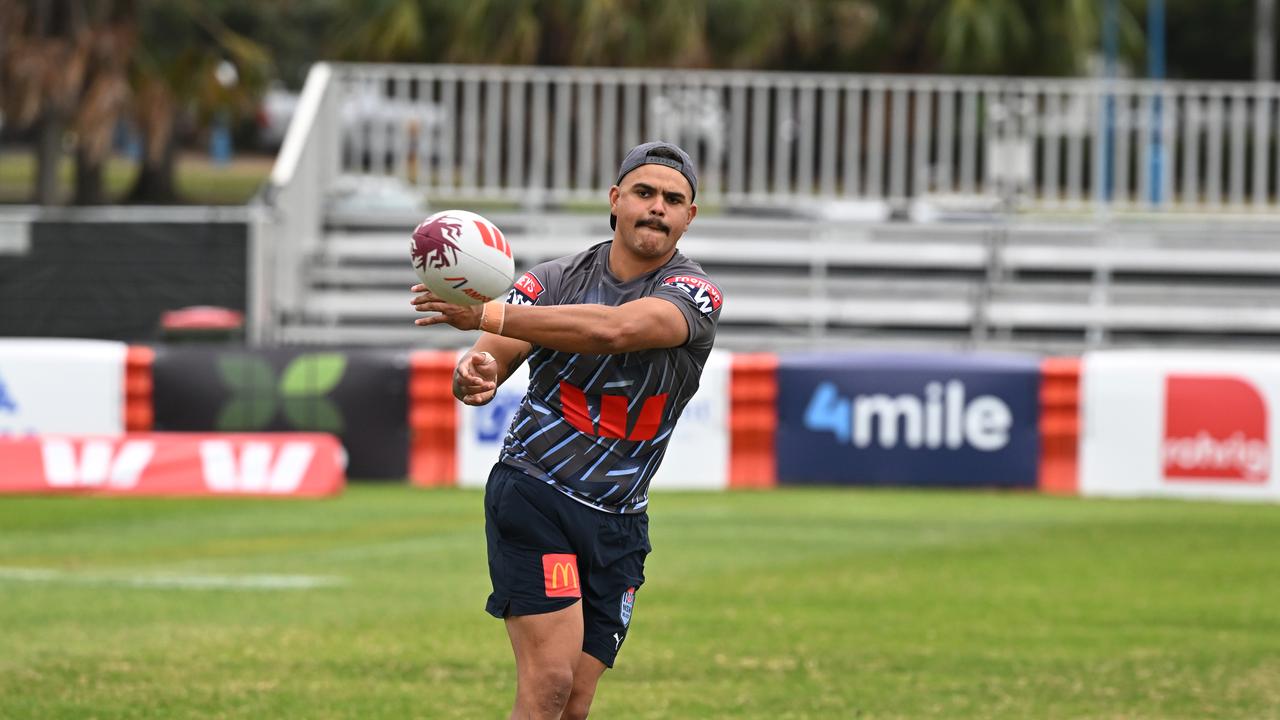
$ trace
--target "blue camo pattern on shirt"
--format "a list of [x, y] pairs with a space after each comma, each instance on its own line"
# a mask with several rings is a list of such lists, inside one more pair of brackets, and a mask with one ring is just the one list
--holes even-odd
[[647, 507], [649, 482], [660, 464], [682, 410], [698, 389], [701, 373], [713, 344], [723, 295], [697, 264], [677, 252], [667, 264], [649, 274], [622, 284], [606, 270], [610, 241], [577, 254], [540, 264], [525, 274], [508, 294], [507, 303], [532, 305], [599, 304], [615, 306], [644, 297], [659, 297], [675, 303], [689, 325], [691, 335], [684, 346], [613, 355], [594, 355], [556, 351], [535, 345], [528, 357], [530, 385], [507, 433], [500, 460], [549, 483], [576, 500], [609, 513], [640, 513]]

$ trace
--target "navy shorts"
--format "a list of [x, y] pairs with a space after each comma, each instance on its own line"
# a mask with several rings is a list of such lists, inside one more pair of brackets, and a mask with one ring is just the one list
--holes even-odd
[[489, 568], [493, 589], [485, 610], [497, 618], [546, 613], [569, 607], [581, 598], [584, 624], [583, 650], [611, 668], [628, 630], [637, 591], [644, 582], [643, 563], [651, 549], [648, 539], [648, 519], [645, 513], [625, 515], [603, 512], [575, 501], [550, 485], [498, 462], [489, 474], [484, 501]]

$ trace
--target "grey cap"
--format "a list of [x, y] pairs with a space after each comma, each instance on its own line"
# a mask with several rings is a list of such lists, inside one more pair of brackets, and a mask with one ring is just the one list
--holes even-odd
[[[625, 176], [640, 166], [648, 164], [657, 164], [673, 168], [682, 174], [691, 186], [691, 201], [696, 197], [697, 187], [697, 175], [693, 162], [687, 153], [677, 145], [662, 141], [653, 141], [638, 145], [629, 151], [620, 166], [616, 184], [620, 185]], [[610, 221], [611, 229], [616, 229], [616, 216], [611, 214]], [[654, 155], [654, 150], [666, 152]], [[672, 154], [676, 157], [667, 157]]]

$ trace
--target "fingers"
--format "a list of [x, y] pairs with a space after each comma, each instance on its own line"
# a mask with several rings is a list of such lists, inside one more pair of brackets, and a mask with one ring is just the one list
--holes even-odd
[[432, 299], [415, 299], [414, 306], [416, 311], [421, 312], [444, 312], [451, 307], [448, 303]]
[[421, 306], [416, 306], [417, 312], [433, 312], [438, 314], [428, 317], [415, 319], [414, 324], [420, 326], [428, 326], [438, 324], [448, 324], [461, 329], [470, 329], [462, 325], [462, 317], [455, 313], [448, 312], [447, 308], [455, 307], [444, 303], [429, 303]]
[[490, 393], [496, 391], [496, 383], [491, 381], [481, 381], [474, 382], [460, 381], [459, 386], [460, 390], [465, 394], [472, 395], [486, 393]]
[[473, 393], [470, 389], [463, 387], [462, 389], [462, 402], [469, 404], [483, 404], [489, 401], [496, 393], [496, 388], [481, 389], [477, 388]]
[[428, 292], [427, 293], [414, 298], [411, 302], [417, 312], [432, 312], [446, 314], [453, 313], [457, 313], [460, 307], [451, 303], [447, 302]]
[[444, 300], [427, 289], [423, 284], [411, 286], [413, 291], [422, 293], [410, 301], [416, 311], [422, 313], [438, 313], [439, 315], [429, 318], [415, 320], [415, 325], [424, 326], [445, 323], [462, 330], [478, 329], [480, 325], [481, 306], [458, 305]]
[[[444, 300], [438, 296], [429, 291], [425, 291], [424, 293], [415, 297], [410, 301], [417, 311], [422, 312], [444, 312], [465, 307], [454, 304]], [[420, 284], [414, 288], [422, 288]]]
[[497, 362], [490, 353], [482, 351], [469, 353], [459, 362], [454, 371], [454, 392], [464, 404], [475, 406], [486, 404], [495, 396], [497, 388]]
[[[430, 292], [426, 292], [413, 298], [410, 302], [414, 307], [420, 311], [426, 311], [425, 306], [430, 305], [441, 306], [450, 305]], [[438, 311], [438, 308], [432, 308]]]
[[433, 293], [424, 284], [415, 284], [410, 289], [411, 292], [420, 294], [411, 300], [411, 304], [417, 305], [422, 303], [431, 302], [444, 302], [441, 298]]
[[464, 388], [475, 388], [466, 390], [470, 392], [478, 392], [482, 390], [496, 389], [497, 365], [492, 356], [484, 352], [471, 354], [467, 361], [459, 365], [457, 370], [460, 383]]
[[456, 371], [457, 375], [456, 384], [461, 393], [461, 398], [464, 403], [470, 405], [481, 405], [486, 403], [495, 395], [497, 387], [495, 380], [482, 378], [472, 370], [473, 363], [467, 362], [459, 365]]
[[465, 404], [475, 406], [482, 405], [488, 402], [494, 397], [496, 390], [490, 388], [490, 390], [464, 395], [461, 401]]
[[460, 378], [457, 383], [458, 389], [462, 395], [473, 395], [484, 392], [488, 389], [483, 381], [464, 379]]
[[465, 369], [465, 365], [458, 368], [458, 380], [461, 387], [469, 392], [478, 392], [484, 390], [496, 388], [496, 377], [488, 377], [473, 370]]
[[415, 319], [414, 324], [420, 326], [427, 326], [449, 322], [449, 318], [444, 315], [437, 315], [429, 317]]

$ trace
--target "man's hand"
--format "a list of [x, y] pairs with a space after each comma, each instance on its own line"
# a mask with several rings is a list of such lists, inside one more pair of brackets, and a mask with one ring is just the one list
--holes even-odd
[[456, 367], [453, 377], [453, 394], [465, 404], [475, 406], [483, 405], [491, 400], [496, 394], [498, 366], [494, 356], [487, 352], [468, 352], [460, 361]]
[[432, 312], [440, 314], [415, 320], [415, 325], [426, 326], [443, 323], [448, 324], [460, 330], [479, 330], [483, 305], [464, 306], [448, 303], [432, 293], [423, 284], [417, 284], [411, 287], [411, 292], [422, 293], [412, 300], [413, 307], [419, 312]]

